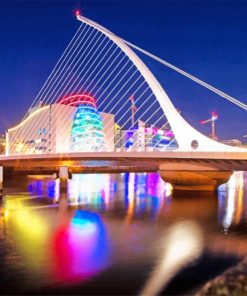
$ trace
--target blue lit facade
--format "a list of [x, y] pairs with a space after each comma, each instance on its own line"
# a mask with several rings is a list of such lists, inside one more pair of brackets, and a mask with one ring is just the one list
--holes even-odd
[[72, 101], [65, 102], [71, 105], [77, 106], [77, 110], [74, 118], [71, 131], [71, 135], [70, 150], [76, 152], [84, 152], [99, 151], [104, 149], [104, 145], [105, 141], [104, 137], [102, 119], [97, 109], [95, 101], [91, 96], [81, 95], [83, 96], [78, 97]]

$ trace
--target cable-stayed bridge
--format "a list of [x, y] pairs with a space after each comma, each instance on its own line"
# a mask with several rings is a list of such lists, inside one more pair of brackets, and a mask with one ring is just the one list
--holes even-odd
[[61, 166], [76, 167], [93, 166], [97, 167], [136, 168], [160, 170], [164, 179], [184, 188], [189, 184], [196, 188], [206, 189], [213, 188], [227, 180], [233, 170], [246, 170], [247, 158], [247, 150], [242, 148], [229, 146], [209, 138], [202, 134], [191, 126], [176, 109], [164, 89], [135, 51], [139, 51], [212, 91], [241, 108], [247, 111], [247, 105], [178, 68], [119, 37], [100, 25], [78, 14], [77, 19], [82, 23], [38, 94], [21, 122], [7, 131], [6, 136], [6, 154], [0, 157], [0, 165], [14, 167], [47, 167], [56, 168]]

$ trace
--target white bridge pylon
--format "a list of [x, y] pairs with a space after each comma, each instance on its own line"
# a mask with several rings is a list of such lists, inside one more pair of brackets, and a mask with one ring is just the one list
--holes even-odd
[[[6, 155], [39, 154], [90, 152], [141, 152], [152, 151], [163, 152], [168, 150], [210, 152], [246, 152], [243, 148], [228, 146], [207, 137], [196, 130], [184, 119], [176, 109], [161, 85], [145, 64], [132, 49], [140, 50], [143, 54], [147, 52], [117, 36], [105, 28], [93, 21], [78, 14], [77, 19], [82, 23], [33, 102], [26, 115], [18, 125], [9, 129], [6, 135]], [[247, 110], [246, 105], [188, 74], [187, 77], [210, 89], [243, 109]], [[184, 75], [184, 71], [172, 66], [174, 70]], [[152, 58], [159, 59], [151, 54], [147, 54]], [[163, 60], [163, 64], [168, 65]]]
[[178, 150], [185, 151], [190, 151], [195, 149], [198, 151], [243, 151], [244, 149], [236, 147], [232, 147], [218, 142], [211, 139], [202, 134], [192, 127], [179, 113], [176, 109], [163, 88], [160, 84], [155, 77], [141, 59], [137, 56], [123, 40], [102, 26], [91, 20], [78, 14], [77, 18], [78, 20], [91, 26], [95, 28], [104, 34], [114, 42], [117, 44], [135, 65], [145, 79], [148, 84], [152, 90], [158, 101], [175, 135], [178, 145]]

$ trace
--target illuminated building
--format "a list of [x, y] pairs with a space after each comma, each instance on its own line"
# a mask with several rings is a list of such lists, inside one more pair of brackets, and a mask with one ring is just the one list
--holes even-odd
[[103, 127], [102, 119], [97, 109], [95, 100], [90, 96], [85, 96], [81, 97], [75, 96], [78, 102], [72, 102], [73, 106], [77, 105], [77, 110], [74, 117], [71, 131], [71, 135], [70, 150], [73, 151], [89, 151], [104, 150], [105, 146]]
[[125, 150], [130, 151], [151, 151], [177, 148], [173, 133], [169, 130], [146, 125], [140, 119], [134, 128], [125, 130], [115, 122], [115, 115], [98, 111], [96, 101], [92, 96], [84, 94], [67, 96], [61, 99], [56, 104], [42, 106], [41, 104], [36, 108], [31, 109], [27, 117], [21, 123], [7, 131], [6, 136], [6, 154], [30, 154], [53, 153], [82, 152]]
[[[8, 130], [6, 134], [6, 143], [8, 147], [6, 154], [53, 153], [64, 153], [74, 151], [81, 151], [110, 150], [114, 150], [114, 115], [97, 111], [95, 99], [88, 95], [80, 94], [66, 97], [51, 105], [41, 106], [31, 110], [27, 117], [18, 125]], [[90, 112], [87, 106], [91, 103]]]
[[141, 151], [153, 151], [157, 150], [161, 151], [166, 149], [168, 146], [168, 149], [173, 149], [178, 146], [174, 140], [174, 134], [170, 130], [157, 128], [158, 127], [149, 127], [145, 126], [143, 122], [139, 121], [137, 126], [132, 129], [128, 130], [123, 130], [121, 133], [121, 142], [120, 147], [128, 150]]
[[0, 154], [4, 154], [5, 152], [5, 150], [6, 140], [4, 135], [0, 136]]
[[114, 128], [114, 140], [115, 148], [117, 149], [121, 148], [121, 141], [122, 143], [121, 139], [122, 141], [121, 137], [122, 133], [121, 128], [117, 123], [115, 123]]

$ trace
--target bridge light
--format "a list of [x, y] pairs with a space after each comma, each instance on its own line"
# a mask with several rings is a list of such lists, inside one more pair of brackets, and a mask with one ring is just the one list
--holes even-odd
[[80, 10], [76, 10], [75, 13], [76, 17], [80, 15]]

